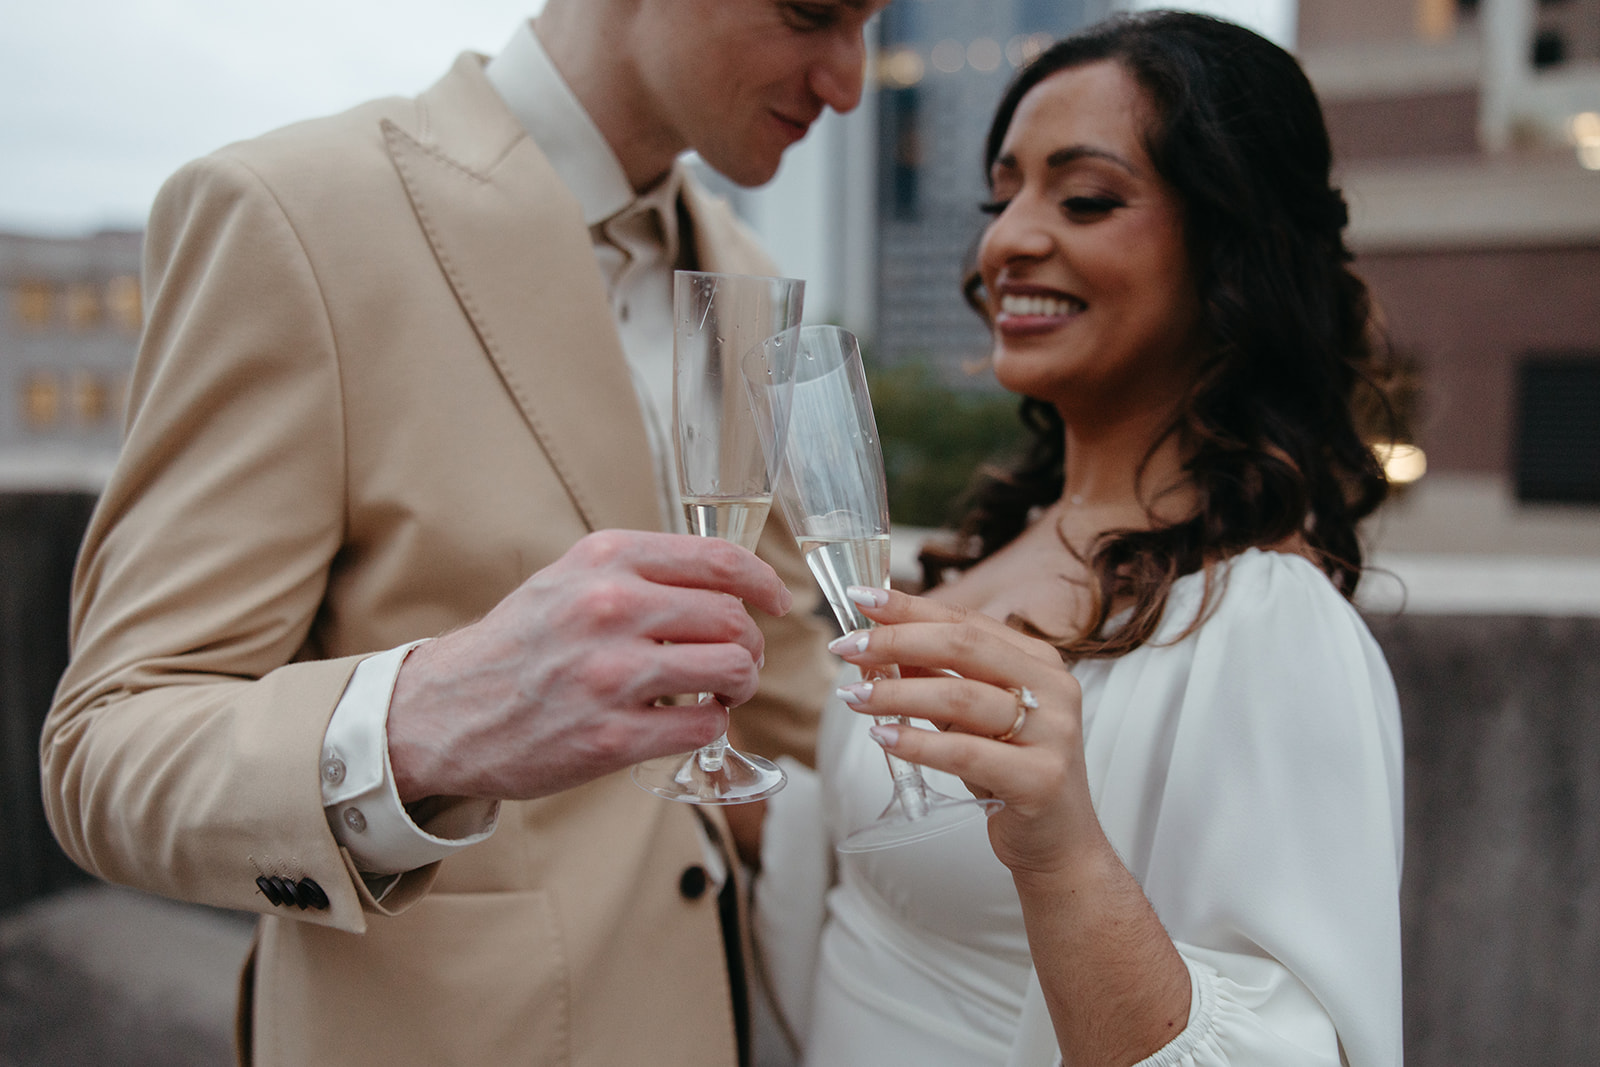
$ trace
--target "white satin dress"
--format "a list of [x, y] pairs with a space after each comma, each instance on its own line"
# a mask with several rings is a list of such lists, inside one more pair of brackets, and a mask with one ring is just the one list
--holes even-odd
[[[1192, 1000], [1187, 1027], [1144, 1064], [1203, 1067], [1397, 1067], [1402, 1059], [1399, 903], [1402, 820], [1402, 744], [1396, 692], [1381, 652], [1357, 613], [1310, 562], [1298, 556], [1251, 550], [1232, 561], [1213, 613], [1196, 634], [1172, 643], [1193, 618], [1203, 592], [1202, 575], [1179, 580], [1155, 640], [1119, 660], [1083, 662], [1073, 669], [1084, 691], [1085, 747], [1092, 799], [1108, 837], [1141, 885], [1189, 968]], [[982, 822], [914, 845], [849, 856], [833, 853], [832, 844], [879, 813], [891, 798], [883, 755], [865, 734], [869, 722], [834, 699], [825, 711], [816, 776], [793, 764], [791, 786], [770, 801], [756, 911], [758, 959], [781, 1015], [813, 1067], [1048, 1067], [1059, 1060], [1009, 873], [994, 857]], [[969, 796], [958, 779], [930, 771], [930, 783], [948, 794]]]

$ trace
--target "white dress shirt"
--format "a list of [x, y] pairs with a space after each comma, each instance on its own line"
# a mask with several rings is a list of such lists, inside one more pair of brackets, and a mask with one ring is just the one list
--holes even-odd
[[[594, 244], [595, 263], [605, 283], [654, 454], [664, 529], [682, 530], [670, 440], [672, 381], [672, 288], [679, 247], [677, 204], [685, 175], [681, 161], [653, 188], [636, 196], [618, 159], [545, 52], [529, 22], [523, 23], [499, 56], [488, 62], [485, 75], [579, 201]], [[398, 671], [415, 642], [372, 656], [358, 665], [332, 717], [324, 738], [321, 773], [325, 811], [336, 840], [348, 848], [361, 870], [380, 876], [415, 869], [486, 838], [496, 826], [498, 801], [462, 801], [449, 810], [448, 837], [426, 832], [414, 823], [400, 801], [389, 763], [386, 734], [388, 708]]]

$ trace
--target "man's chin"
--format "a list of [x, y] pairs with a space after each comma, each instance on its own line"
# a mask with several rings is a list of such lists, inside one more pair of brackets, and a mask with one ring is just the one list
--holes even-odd
[[723, 176], [737, 185], [746, 188], [754, 188], [767, 184], [777, 175], [782, 156], [771, 160], [759, 159], [715, 160], [702, 156], [710, 166]]

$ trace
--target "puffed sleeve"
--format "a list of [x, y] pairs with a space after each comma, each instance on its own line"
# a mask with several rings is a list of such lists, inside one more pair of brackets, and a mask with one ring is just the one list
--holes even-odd
[[1115, 715], [1116, 722], [1086, 724], [1087, 751], [1100, 819], [1189, 966], [1193, 1003], [1186, 1028], [1145, 1063], [1155, 1067], [1291, 1067], [1297, 1065], [1388, 1067], [1402, 1062], [1399, 911], [1402, 821], [1402, 749], [1396, 692], [1383, 657], [1360, 618], [1310, 563], [1298, 557], [1251, 551], [1233, 565], [1215, 611], [1198, 632], [1175, 644], [1155, 641], [1118, 664], [1094, 715]]

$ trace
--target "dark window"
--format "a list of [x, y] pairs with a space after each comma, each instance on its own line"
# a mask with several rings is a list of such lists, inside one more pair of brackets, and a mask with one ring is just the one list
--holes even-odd
[[880, 202], [887, 206], [890, 217], [898, 221], [915, 221], [920, 215], [920, 183], [922, 156], [920, 127], [921, 95], [916, 87], [885, 90], [881, 95], [882, 128], [880, 138], [880, 151], [887, 155], [880, 170], [885, 180], [880, 192]]
[[1533, 43], [1532, 62], [1534, 67], [1542, 69], [1562, 65], [1567, 59], [1567, 49], [1565, 37], [1559, 30], [1546, 29], [1538, 32]]
[[1600, 504], [1600, 352], [1563, 355], [1535, 356], [1524, 361], [1519, 370], [1516, 476], [1518, 499], [1531, 502]]
[[883, 48], [909, 43], [920, 43], [922, 31], [917, 6], [925, 0], [895, 0], [881, 13], [879, 29], [879, 45]]
[[1017, 8], [1017, 31], [1023, 33], [1045, 32], [1057, 36], [1063, 35], [1082, 25], [1087, 21], [1082, 0], [1021, 0]]

